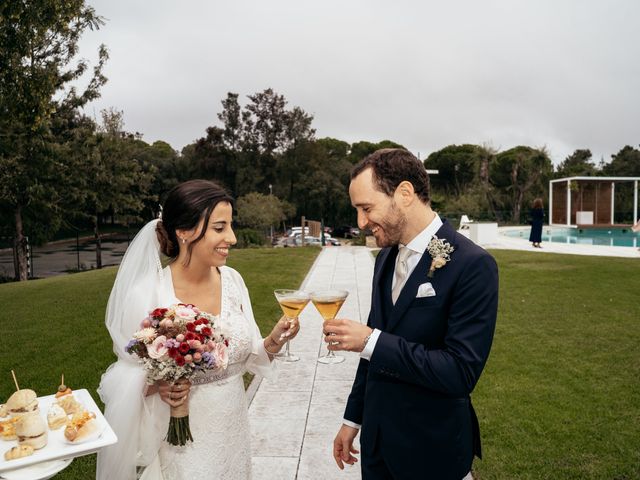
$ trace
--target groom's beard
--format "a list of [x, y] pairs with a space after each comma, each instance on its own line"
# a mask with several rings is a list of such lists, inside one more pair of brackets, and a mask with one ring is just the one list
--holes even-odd
[[400, 210], [394, 202], [392, 202], [390, 208], [383, 218], [378, 224], [381, 228], [383, 232], [383, 236], [375, 239], [377, 246], [383, 248], [398, 245], [408, 222], [406, 215], [402, 212]]

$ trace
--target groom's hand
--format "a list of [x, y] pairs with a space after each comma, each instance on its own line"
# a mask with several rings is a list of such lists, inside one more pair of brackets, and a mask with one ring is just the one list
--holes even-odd
[[334, 440], [333, 453], [334, 458], [338, 466], [341, 470], [344, 469], [344, 463], [352, 465], [359, 460], [351, 454], [360, 452], [353, 447], [353, 442], [359, 431], [358, 429], [343, 424], [340, 429]]
[[374, 331], [371, 328], [358, 322], [344, 319], [326, 320], [323, 325], [323, 331], [325, 335], [324, 341], [328, 343], [328, 349], [336, 351], [341, 350], [356, 352], [360, 352], [364, 349], [365, 339]]

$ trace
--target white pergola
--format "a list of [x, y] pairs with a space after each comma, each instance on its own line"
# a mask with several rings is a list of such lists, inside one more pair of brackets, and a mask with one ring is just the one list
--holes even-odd
[[[549, 224], [553, 225], [575, 227], [579, 225], [587, 225], [598, 224], [597, 219], [594, 223], [594, 210], [575, 210], [575, 223], [572, 223], [572, 184], [579, 185], [592, 184], [594, 185], [601, 184], [610, 189], [610, 224], [614, 224], [615, 202], [615, 184], [623, 182], [634, 182], [634, 191], [633, 214], [634, 223], [638, 221], [638, 184], [640, 177], [609, 177], [587, 176], [573, 176], [549, 181]], [[566, 199], [557, 199], [559, 204], [566, 202], [566, 221], [562, 223], [554, 222], [553, 214], [554, 196], [554, 184], [561, 184], [566, 183]], [[601, 200], [597, 198], [596, 194], [595, 207], [596, 211]], [[565, 217], [564, 213], [561, 217]]]

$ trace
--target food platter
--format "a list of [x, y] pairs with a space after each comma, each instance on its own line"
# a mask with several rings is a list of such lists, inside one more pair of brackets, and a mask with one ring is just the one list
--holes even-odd
[[[56, 464], [60, 469], [64, 469], [73, 458], [94, 453], [101, 448], [118, 442], [116, 436], [88, 391], [84, 389], [72, 391], [76, 399], [86, 410], [95, 414], [96, 429], [92, 435], [82, 441], [70, 442], [64, 437], [64, 427], [54, 430], [48, 430], [48, 443], [44, 448], [35, 451], [32, 455], [12, 460], [5, 460], [3, 453], [17, 445], [17, 440], [6, 441], [0, 440], [0, 478], [12, 479], [22, 478], [20, 468], [33, 466], [46, 462], [51, 462], [48, 466], [44, 465], [38, 466], [41, 470], [54, 469]], [[46, 416], [50, 405], [56, 401], [54, 395], [38, 397], [40, 413], [46, 424]], [[29, 478], [50, 478], [44, 475], [37, 477], [32, 476]], [[52, 462], [56, 460], [65, 460], [65, 464], [58, 462]]]
[[68, 459], [54, 460], [39, 463], [29, 466], [3, 472], [0, 475], [0, 479], [5, 480], [44, 480], [52, 477], [67, 467], [73, 460], [73, 457]]

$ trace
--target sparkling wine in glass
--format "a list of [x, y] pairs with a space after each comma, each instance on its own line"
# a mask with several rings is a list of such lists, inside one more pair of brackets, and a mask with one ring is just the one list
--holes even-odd
[[[294, 322], [305, 307], [309, 301], [309, 294], [300, 290], [295, 290], [279, 289], [274, 291], [275, 296], [285, 316], [290, 323]], [[290, 349], [289, 340], [286, 340], [285, 353], [277, 356], [278, 359], [284, 362], [295, 362], [299, 360], [299, 357], [291, 354]]]
[[[310, 294], [311, 300], [314, 305], [321, 315], [324, 320], [331, 320], [335, 318], [338, 312], [344, 303], [348, 295], [348, 291], [342, 290], [324, 290], [320, 291], [315, 291]], [[328, 350], [327, 354], [318, 358], [318, 362], [326, 364], [335, 364], [345, 361], [343, 356], [336, 355], [334, 351]]]

